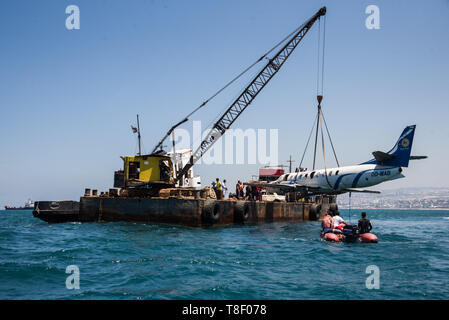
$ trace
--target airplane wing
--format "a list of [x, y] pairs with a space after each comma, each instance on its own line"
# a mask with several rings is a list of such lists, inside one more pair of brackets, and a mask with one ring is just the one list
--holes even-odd
[[342, 190], [342, 191], [347, 192], [366, 193], [373, 193], [378, 194], [382, 193], [380, 191], [372, 190], [360, 189], [351, 188], [347, 188]]
[[245, 182], [242, 184], [251, 186], [267, 188], [272, 188], [288, 192], [298, 192], [312, 194], [327, 194], [332, 195], [332, 194], [336, 195], [345, 193], [349, 192], [360, 193], [369, 193], [380, 194], [380, 191], [362, 189], [350, 188], [342, 189], [329, 192], [328, 190], [324, 190], [318, 187], [307, 187], [302, 185], [292, 184], [278, 184], [258, 182]]
[[267, 188], [272, 188], [288, 192], [308, 192], [319, 191], [320, 189], [321, 188], [313, 187], [308, 187], [300, 185], [294, 184], [277, 184], [273, 183], [247, 182], [242, 183], [245, 185]]

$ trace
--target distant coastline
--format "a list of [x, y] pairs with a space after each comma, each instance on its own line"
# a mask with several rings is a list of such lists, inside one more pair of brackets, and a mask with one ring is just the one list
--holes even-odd
[[349, 203], [351, 208], [364, 209], [398, 210], [449, 210], [449, 188], [431, 188], [433, 187], [419, 188], [413, 187], [411, 188], [407, 188], [384, 190], [379, 195], [361, 194], [352, 194], [350, 203], [349, 200], [349, 195], [345, 194], [337, 197], [337, 202], [340, 208], [349, 208]]

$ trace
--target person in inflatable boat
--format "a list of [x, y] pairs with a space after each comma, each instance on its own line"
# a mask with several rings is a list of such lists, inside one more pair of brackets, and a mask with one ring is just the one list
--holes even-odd
[[339, 211], [336, 211], [333, 217], [334, 224], [334, 228], [340, 230], [342, 230], [346, 224], [346, 223], [340, 215]]
[[331, 214], [331, 212], [332, 211], [328, 210], [323, 217], [322, 220], [321, 227], [322, 225], [322, 230], [324, 233], [331, 232], [333, 231], [334, 227], [334, 220]]

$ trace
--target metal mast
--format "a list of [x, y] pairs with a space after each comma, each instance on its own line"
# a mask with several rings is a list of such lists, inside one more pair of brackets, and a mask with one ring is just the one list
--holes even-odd
[[140, 127], [139, 120], [139, 116], [137, 113], [137, 127], [138, 139], [138, 143], [139, 151], [138, 156], [141, 156], [141, 142]]
[[322, 7], [317, 13], [309, 19], [299, 31], [295, 33], [291, 39], [271, 58], [265, 66], [250, 83], [237, 98], [214, 125], [200, 145], [192, 155], [189, 162], [177, 173], [176, 180], [179, 181], [187, 172], [211, 147], [229, 128], [240, 115], [252, 102], [258, 94], [280, 69], [284, 63], [313, 25], [320, 17], [325, 15], [326, 11], [326, 7]]

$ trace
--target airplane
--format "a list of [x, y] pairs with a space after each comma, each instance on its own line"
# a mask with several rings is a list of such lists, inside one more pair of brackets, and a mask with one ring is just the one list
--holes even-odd
[[379, 191], [359, 189], [376, 185], [386, 181], [389, 181], [405, 177], [402, 173], [404, 167], [408, 167], [410, 160], [416, 160], [428, 158], [425, 156], [410, 156], [416, 125], [410, 125], [405, 128], [393, 148], [386, 153], [381, 151], [373, 151], [374, 158], [358, 165], [308, 171], [287, 173], [282, 175], [276, 180], [269, 183], [247, 182], [243, 184], [247, 185], [267, 188], [289, 192], [298, 192], [306, 195], [323, 194], [339, 194], [350, 192], [381, 193]]

